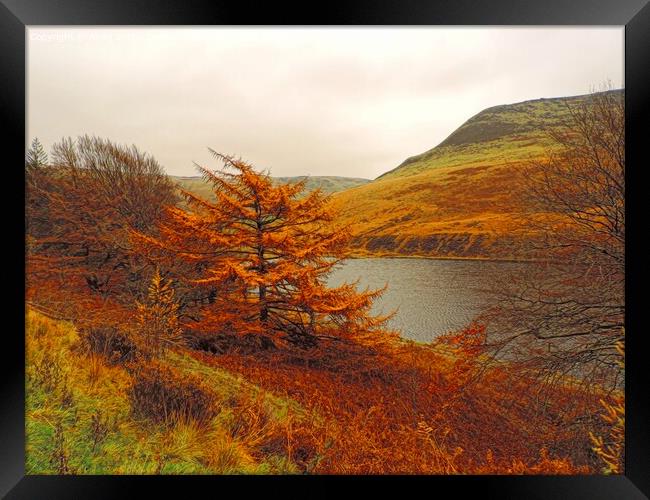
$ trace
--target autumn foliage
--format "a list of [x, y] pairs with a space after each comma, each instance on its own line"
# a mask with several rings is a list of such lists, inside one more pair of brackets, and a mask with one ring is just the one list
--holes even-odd
[[26, 202], [27, 300], [44, 306], [60, 315], [106, 326], [107, 322], [120, 323], [133, 302], [145, 294], [152, 270], [131, 245], [129, 231], [135, 229], [152, 231], [165, 206], [176, 202], [175, 188], [155, 159], [135, 147], [121, 146], [96, 137], [82, 136], [75, 140], [65, 139], [54, 145], [48, 162], [28, 163], [26, 170]]
[[151, 255], [167, 256], [168, 262], [180, 261], [193, 267], [194, 275], [187, 283], [206, 290], [206, 295], [212, 297], [208, 305], [200, 310], [200, 318], [191, 326], [195, 330], [264, 336], [275, 342], [287, 342], [305, 347], [312, 346], [321, 338], [362, 341], [378, 337], [387, 318], [369, 316], [369, 308], [382, 291], [357, 291], [353, 283], [330, 289], [326, 284], [326, 277], [345, 255], [346, 243], [349, 237], [345, 228], [337, 227], [327, 198], [318, 190], [304, 193], [304, 182], [275, 186], [268, 175], [256, 172], [250, 164], [212, 151], [225, 165], [218, 173], [199, 166], [206, 181], [211, 183], [217, 202], [210, 202], [186, 191], [182, 192], [191, 208], [169, 207], [159, 227], [159, 237], [133, 233]]
[[136, 324], [130, 337], [140, 353], [149, 357], [157, 357], [167, 348], [180, 345], [182, 341], [182, 329], [179, 323], [179, 305], [174, 296], [175, 293], [170, 281], [163, 278], [157, 268], [149, 286], [147, 297], [145, 301], [136, 303], [137, 309]]
[[285, 350], [248, 355], [230, 354], [215, 356], [198, 353], [192, 354], [202, 362], [238, 373], [268, 390], [296, 400], [302, 405], [319, 413], [325, 422], [316, 451], [323, 456], [314, 472], [332, 474], [579, 474], [596, 472], [596, 462], [584, 424], [576, 425], [583, 412], [597, 408], [598, 402], [584, 398], [579, 391], [571, 388], [555, 393], [547, 401], [536, 401], [536, 385], [532, 379], [522, 378], [511, 370], [485, 370], [480, 361], [455, 358], [451, 352], [437, 347], [400, 344], [371, 352], [332, 347], [325, 353], [307, 358]]

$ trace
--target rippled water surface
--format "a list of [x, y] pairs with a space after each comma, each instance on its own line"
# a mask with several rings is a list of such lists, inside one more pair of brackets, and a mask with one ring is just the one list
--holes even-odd
[[350, 259], [332, 273], [328, 284], [333, 285], [359, 280], [359, 287], [382, 288], [387, 282], [388, 288], [384, 295], [375, 304], [373, 312], [385, 313], [399, 308], [397, 313], [389, 325], [400, 330], [403, 337], [423, 342], [430, 341], [440, 334], [459, 329], [466, 325], [484, 308], [488, 301], [490, 284], [513, 273], [524, 264], [505, 262], [395, 258], [372, 258], [368, 259]]

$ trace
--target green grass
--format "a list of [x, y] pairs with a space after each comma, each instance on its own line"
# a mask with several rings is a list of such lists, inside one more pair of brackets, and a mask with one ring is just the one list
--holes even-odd
[[375, 182], [394, 178], [421, 174], [433, 169], [449, 167], [466, 167], [487, 166], [509, 162], [519, 162], [539, 158], [552, 144], [550, 140], [542, 135], [538, 134], [528, 134], [524, 137], [508, 137], [485, 142], [464, 144], [457, 146], [440, 146], [409, 160], [396, 169], [381, 176]]
[[216, 396], [219, 411], [209, 423], [200, 425], [192, 421], [176, 421], [169, 425], [154, 424], [150, 421], [134, 419], [129, 398], [130, 376], [122, 366], [110, 366], [101, 356], [83, 353], [78, 333], [70, 323], [51, 320], [34, 311], [29, 311], [27, 319], [26, 426], [26, 474], [245, 474], [296, 473], [300, 470], [290, 459], [282, 445], [283, 434], [291, 423], [312, 417], [295, 401], [272, 394], [222, 369], [206, 365], [183, 351], [168, 353], [163, 361], [181, 372], [200, 375]]

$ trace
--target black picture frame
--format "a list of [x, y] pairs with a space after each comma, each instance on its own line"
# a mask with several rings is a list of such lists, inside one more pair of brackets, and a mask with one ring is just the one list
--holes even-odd
[[[650, 9], [647, 0], [546, 0], [529, 1], [495, 0], [406, 1], [392, 0], [362, 0], [278, 5], [273, 2], [186, 0], [182, 1], [112, 0], [0, 0], [0, 66], [4, 76], [0, 81], [0, 111], [7, 130], [2, 134], [5, 188], [2, 198], [7, 205], [2, 218], [13, 253], [8, 253], [3, 268], [5, 293], [3, 312], [14, 321], [4, 323], [1, 393], [3, 405], [0, 420], [0, 493], [8, 498], [111, 498], [128, 496], [135, 488], [187, 495], [188, 488], [200, 486], [218, 496], [225, 486], [264, 485], [265, 494], [286, 492], [286, 487], [310, 495], [335, 489], [348, 489], [353, 478], [325, 476], [279, 478], [221, 477], [25, 476], [24, 389], [24, 218], [20, 218], [17, 207], [24, 206], [24, 172], [20, 167], [25, 151], [25, 88], [26, 26], [40, 25], [467, 25], [625, 25], [626, 149], [627, 167], [626, 190], [626, 303], [626, 471], [624, 476], [407, 476], [408, 481], [437, 496], [446, 489], [461, 497], [469, 491], [482, 498], [591, 499], [638, 499], [650, 497], [650, 424], [648, 371], [644, 365], [643, 291], [648, 267], [643, 258], [643, 191], [642, 172], [650, 166], [643, 125], [648, 119], [650, 79]], [[366, 477], [364, 488], [383, 489], [396, 477]]]

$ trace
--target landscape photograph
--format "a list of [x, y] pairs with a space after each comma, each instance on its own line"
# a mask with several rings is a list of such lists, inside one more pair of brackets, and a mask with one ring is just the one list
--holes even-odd
[[625, 136], [624, 33], [622, 27], [31, 27], [27, 28], [25, 183], [25, 474], [30, 475], [599, 475], [625, 474]]

